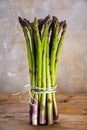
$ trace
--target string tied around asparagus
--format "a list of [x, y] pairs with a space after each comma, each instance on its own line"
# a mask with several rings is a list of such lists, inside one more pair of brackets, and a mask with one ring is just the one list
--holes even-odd
[[[32, 96], [32, 92], [37, 94], [41, 94], [46, 93], [44, 94], [56, 92], [57, 85], [53, 86], [55, 87], [47, 88], [41, 88], [34, 86], [33, 87], [29, 84], [27, 84], [24, 86], [25, 90], [24, 91], [13, 94], [14, 95], [19, 95], [19, 101], [22, 103], [31, 103], [29, 104], [34, 105], [38, 104], [38, 101]], [[31, 99], [35, 102], [36, 103], [32, 103]]]

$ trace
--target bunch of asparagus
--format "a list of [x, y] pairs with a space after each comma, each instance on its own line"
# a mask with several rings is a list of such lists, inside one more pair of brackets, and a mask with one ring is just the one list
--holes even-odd
[[[28, 62], [29, 68], [30, 82], [32, 87], [36, 87], [45, 89], [48, 88], [48, 90], [53, 87], [55, 87], [56, 83], [57, 71], [60, 54], [67, 26], [66, 23], [66, 21], [63, 21], [59, 22], [57, 18], [58, 17], [53, 16], [51, 20], [50, 15], [49, 15], [43, 19], [40, 19], [34, 18], [34, 21], [32, 22], [24, 18], [19, 17], [19, 21], [23, 30], [24, 36], [26, 41], [27, 53]], [[58, 112], [55, 93], [56, 92], [37, 94], [32, 91], [32, 95], [34, 99], [31, 99], [32, 104], [36, 104], [35, 105], [31, 105], [30, 103], [30, 110], [29, 112], [30, 122], [32, 125], [45, 124], [52, 124], [55, 122], [57, 122], [59, 117]]]

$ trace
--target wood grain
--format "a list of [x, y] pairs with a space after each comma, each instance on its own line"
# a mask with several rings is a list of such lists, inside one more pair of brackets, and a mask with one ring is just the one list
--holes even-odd
[[0, 130], [37, 130], [39, 129], [44, 130], [46, 127], [49, 130], [58, 130], [56, 129], [63, 130], [87, 130], [87, 94], [57, 94], [57, 100], [59, 112], [59, 121], [58, 123], [51, 126], [31, 126], [28, 121], [29, 121], [28, 113], [29, 109], [29, 104], [21, 104], [19, 101], [19, 100], [18, 96], [13, 96], [12, 94], [6, 93], [4, 94], [0, 94]]

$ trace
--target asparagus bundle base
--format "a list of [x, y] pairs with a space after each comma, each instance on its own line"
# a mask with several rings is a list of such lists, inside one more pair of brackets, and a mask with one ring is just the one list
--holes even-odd
[[31, 90], [32, 96], [31, 103], [29, 108], [30, 110], [29, 112], [30, 124], [35, 125], [43, 125], [45, 124], [50, 125], [56, 122], [58, 122], [59, 117], [56, 99], [56, 91], [55, 93], [56, 85], [56, 81], [58, 66], [60, 54], [67, 26], [66, 23], [66, 21], [63, 21], [59, 22], [58, 18], [54, 16], [51, 18], [50, 19], [50, 14], [43, 19], [40, 19], [34, 18], [34, 20], [35, 21], [31, 22], [25, 18], [23, 18], [19, 17], [19, 21], [23, 30], [24, 35], [26, 42], [27, 54], [29, 69], [30, 83], [32, 88]]

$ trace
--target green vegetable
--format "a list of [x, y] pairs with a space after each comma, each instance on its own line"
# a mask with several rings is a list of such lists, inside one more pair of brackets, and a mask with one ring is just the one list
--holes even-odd
[[[19, 17], [19, 21], [23, 30], [24, 36], [26, 41], [27, 55], [29, 68], [30, 82], [32, 87], [34, 88], [35, 86], [38, 87], [39, 91], [48, 89], [48, 91], [54, 87], [55, 87], [56, 83], [56, 77], [57, 73], [58, 63], [57, 61], [59, 60], [61, 50], [64, 39], [65, 34], [67, 26], [66, 23], [66, 21], [59, 22], [57, 18], [54, 15], [52, 19], [51, 20], [49, 15], [43, 19], [40, 19], [34, 18], [34, 20], [32, 23], [28, 20], [24, 18]], [[31, 103], [35, 105], [31, 105], [30, 103], [30, 114], [29, 112], [30, 118], [30, 122], [32, 125], [47, 124], [52, 124], [55, 122], [57, 122], [59, 117], [58, 112], [56, 98], [56, 94], [55, 92], [45, 93], [46, 92], [42, 93], [38, 94], [39, 93], [34, 93], [34, 91], [32, 91], [32, 95], [34, 99], [31, 99]]]

